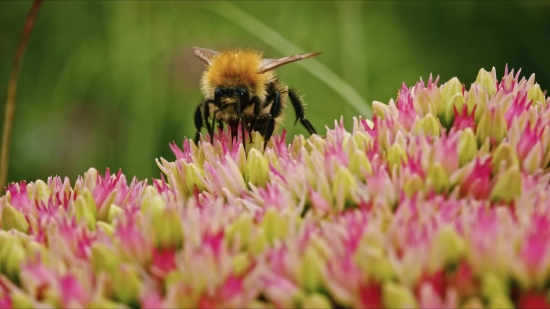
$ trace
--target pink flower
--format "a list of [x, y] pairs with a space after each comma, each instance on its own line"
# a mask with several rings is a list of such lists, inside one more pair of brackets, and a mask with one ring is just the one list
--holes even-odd
[[473, 107], [473, 110], [468, 115], [468, 107], [467, 105], [463, 105], [462, 110], [459, 114], [459, 111], [455, 108], [457, 107], [453, 105], [454, 115], [453, 129], [458, 130], [456, 131], [463, 130], [468, 128], [472, 128], [475, 133], [475, 131], [476, 125], [474, 117], [477, 106], [477, 105]]
[[243, 293], [243, 284], [242, 279], [236, 277], [232, 275], [230, 275], [222, 286], [219, 287], [213, 295], [203, 295], [199, 301], [198, 308], [226, 308], [228, 303], [233, 299], [239, 296]]
[[539, 271], [539, 267], [544, 266], [543, 263], [548, 264], [550, 263], [550, 252], [549, 248], [550, 242], [550, 232], [548, 228], [550, 221], [546, 215], [535, 214], [531, 222], [531, 231], [526, 237], [523, 242], [523, 247], [521, 251], [521, 255], [525, 264], [532, 273], [535, 273]]
[[548, 301], [546, 293], [532, 291], [521, 293], [518, 302], [517, 307], [520, 309], [546, 309], [550, 308], [550, 304]]
[[154, 291], [147, 291], [140, 299], [141, 308], [148, 309], [158, 309], [165, 308], [163, 300], [161, 296], [158, 292]]
[[382, 297], [382, 290], [380, 284], [371, 283], [369, 284], [362, 284], [359, 288], [359, 292], [360, 302], [359, 306], [362, 308], [375, 309], [379, 308], [383, 308]]
[[32, 208], [32, 205], [27, 192], [27, 186], [26, 181], [22, 181], [19, 183], [13, 183], [7, 186], [7, 190], [11, 197], [11, 205], [13, 206], [22, 213], [26, 214], [30, 212]]
[[490, 182], [492, 170], [493, 168], [491, 162], [487, 159], [483, 160], [479, 158], [477, 158], [473, 167], [471, 171], [467, 177], [461, 182], [460, 192], [462, 196], [467, 196], [469, 195], [477, 199], [485, 199], [489, 197], [491, 188], [491, 184]]
[[452, 134], [448, 137], [447, 134], [443, 134], [442, 136], [433, 143], [433, 162], [437, 162], [440, 163], [447, 173], [450, 175], [458, 169], [459, 164], [459, 160], [458, 155], [457, 146], [459, 135], [457, 134]]
[[398, 98], [395, 104], [396, 104], [397, 108], [399, 112], [397, 120], [400, 124], [404, 126], [405, 130], [411, 131], [414, 122], [417, 115], [417, 113], [414, 108], [413, 103], [413, 97], [410, 91], [404, 83], [403, 84], [401, 89], [398, 93]]
[[61, 294], [61, 299], [63, 307], [68, 308], [85, 305], [89, 302], [90, 298], [89, 291], [86, 291], [78, 281], [76, 278], [70, 275], [66, 275], [59, 279], [59, 287]]
[[[115, 235], [119, 242], [118, 245], [123, 254], [129, 258], [135, 259], [137, 261], [141, 264], [145, 263], [150, 258], [152, 246], [149, 241], [146, 240], [141, 231], [136, 221], [129, 217], [126, 217], [116, 225]], [[154, 250], [153, 255], [157, 252]]]
[[151, 266], [151, 270], [150, 268], [151, 273], [160, 278], [164, 279], [169, 272], [176, 268], [176, 262], [175, 257], [176, 251], [172, 249], [154, 249], [153, 254], [153, 260]]
[[516, 148], [517, 154], [520, 160], [524, 160], [538, 142], [542, 140], [542, 135], [547, 124], [543, 124], [541, 119], [538, 120], [533, 126], [527, 123], [522, 135], [517, 144]]

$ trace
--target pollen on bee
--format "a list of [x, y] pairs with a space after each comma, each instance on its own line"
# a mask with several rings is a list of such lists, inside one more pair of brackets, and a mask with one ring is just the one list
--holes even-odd
[[243, 50], [230, 50], [222, 52], [212, 60], [212, 63], [205, 74], [206, 79], [213, 84], [222, 85], [254, 85], [259, 82], [263, 82], [258, 70], [261, 59], [261, 53], [254, 50]]

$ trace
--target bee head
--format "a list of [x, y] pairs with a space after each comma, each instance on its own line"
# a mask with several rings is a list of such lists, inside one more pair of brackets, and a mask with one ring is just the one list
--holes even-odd
[[246, 87], [242, 86], [218, 86], [215, 91], [214, 98], [215, 104], [220, 107], [226, 105], [230, 105], [234, 104], [239, 106], [242, 108], [248, 106], [249, 100], [249, 93]]

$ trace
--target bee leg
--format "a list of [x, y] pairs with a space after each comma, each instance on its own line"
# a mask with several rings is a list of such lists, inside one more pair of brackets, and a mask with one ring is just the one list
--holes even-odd
[[256, 123], [259, 118], [260, 112], [260, 102], [258, 97], [256, 96], [251, 100], [252, 102], [253, 105], [254, 103], [254, 113], [253, 118], [250, 125], [249, 129], [250, 143], [253, 144], [252, 137], [252, 131], [254, 130]]
[[238, 115], [240, 119], [241, 127], [242, 140], [243, 146], [246, 142], [245, 133], [245, 128], [246, 124], [245, 122], [245, 118], [241, 111], [239, 106], [236, 106], [238, 107], [234, 109]]
[[264, 150], [274, 131], [275, 125], [275, 119], [280, 115], [282, 111], [282, 107], [280, 99], [280, 93], [278, 92], [274, 92], [274, 99], [270, 109], [270, 111], [268, 123], [264, 133], [264, 141], [265, 145]]
[[242, 142], [244, 146], [246, 144], [245, 131], [245, 121], [244, 117], [241, 117], [241, 126]]
[[203, 120], [203, 116], [201, 112], [201, 105], [198, 105], [196, 109], [194, 115], [194, 123], [197, 130], [197, 132], [194, 139], [195, 144], [199, 145], [198, 144], [200, 137], [200, 133], [201, 129], [204, 125]]
[[212, 102], [210, 101], [206, 101], [204, 104], [204, 106], [203, 111], [205, 124], [208, 132], [210, 136], [211, 143], [213, 143], [214, 127], [215, 119], [215, 115], [213, 115], [213, 122], [212, 126], [209, 122], [210, 115], [210, 111], [209, 104]]
[[237, 137], [238, 131], [238, 122], [234, 123], [229, 124], [231, 133], [231, 140], [235, 139]]
[[272, 117], [270, 117], [268, 121], [268, 124], [266, 128], [264, 136], [265, 136], [264, 141], [264, 150], [267, 146], [267, 142], [268, 143], [274, 131], [275, 125], [275, 119]]
[[296, 119], [295, 124], [299, 120], [309, 133], [310, 135], [313, 134], [317, 134], [316, 130], [314, 128], [311, 124], [305, 117], [304, 102], [299, 98], [294, 90], [289, 89], [288, 94], [289, 94], [289, 98], [293, 106], [296, 115]]
[[211, 130], [211, 135], [210, 133], [211, 140], [211, 144], [213, 144], [214, 133], [216, 132], [214, 132], [216, 121], [216, 117], [214, 116], [212, 121]]

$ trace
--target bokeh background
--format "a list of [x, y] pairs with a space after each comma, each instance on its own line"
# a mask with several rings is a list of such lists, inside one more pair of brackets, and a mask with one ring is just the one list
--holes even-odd
[[[444, 82], [456, 76], [468, 87], [475, 79], [480, 68], [496, 68], [498, 77], [502, 76], [506, 63], [511, 68], [522, 69], [522, 77], [533, 74], [543, 90], [550, 88], [550, 3], [542, 1], [491, 1], [487, 2], [445, 1], [252, 1], [227, 3], [214, 1], [45, 1], [40, 12], [28, 46], [20, 76], [8, 181], [44, 179], [51, 175], [75, 177], [93, 166], [102, 172], [108, 167], [115, 173], [120, 167], [125, 175], [143, 178], [160, 177], [155, 158], [175, 159], [168, 145], [173, 141], [181, 145], [183, 139], [194, 135], [192, 112], [200, 100], [199, 79], [204, 66], [191, 52], [192, 45], [217, 49], [242, 46], [261, 49], [268, 58], [282, 57], [295, 52], [323, 51], [322, 56], [279, 68], [278, 73], [284, 82], [299, 89], [308, 104], [308, 117], [321, 134], [342, 115], [349, 129], [355, 115], [368, 116], [372, 100], [388, 103], [404, 82], [411, 87], [421, 76], [425, 81], [432, 72]], [[5, 103], [9, 73], [25, 20], [32, 1], [0, 1], [0, 102]], [[308, 133], [299, 125], [293, 126], [294, 112], [288, 109], [286, 125], [289, 135]], [[4, 113], [3, 106], [0, 115], [3, 123]]]

